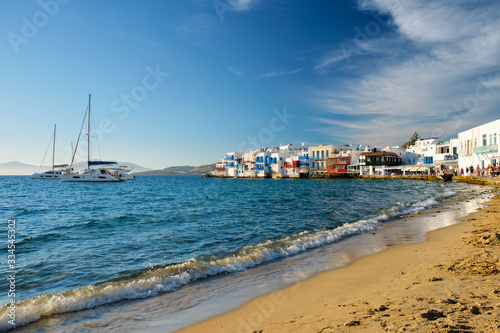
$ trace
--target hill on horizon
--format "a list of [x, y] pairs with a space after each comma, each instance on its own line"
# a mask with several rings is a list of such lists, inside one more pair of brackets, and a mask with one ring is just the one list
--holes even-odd
[[187, 165], [183, 166], [173, 166], [169, 167], [159, 170], [154, 170], [139, 172], [134, 172], [135, 175], [204, 175], [211, 171], [214, 171], [216, 163], [209, 164], [198, 166], [191, 166]]

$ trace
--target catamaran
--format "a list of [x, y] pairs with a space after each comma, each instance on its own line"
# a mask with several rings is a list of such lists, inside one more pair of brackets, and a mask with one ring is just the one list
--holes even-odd
[[[52, 140], [53, 141], [52, 164], [52, 169], [44, 172], [37, 172], [31, 175], [31, 179], [61, 179], [62, 175], [69, 172], [69, 169], [62, 169], [68, 167], [68, 164], [60, 164], [58, 165], [54, 164], [55, 156], [56, 129], [56, 123], [54, 126], [54, 132]], [[40, 168], [42, 167], [45, 157], [45, 155], [41, 165]], [[48, 151], [48, 146], [47, 149]]]
[[68, 173], [61, 176], [62, 182], [118, 182], [127, 180], [130, 175], [127, 174], [125, 170], [116, 167], [117, 162], [107, 161], [91, 161], [90, 147], [90, 141], [91, 135], [90, 131], [91, 99], [91, 94], [89, 94], [89, 101], [80, 132], [73, 155], [70, 168], [73, 166], [74, 160], [85, 121], [86, 117], [88, 117], [88, 128], [87, 137], [88, 155], [87, 166], [88, 168], [79, 173], [75, 172]]

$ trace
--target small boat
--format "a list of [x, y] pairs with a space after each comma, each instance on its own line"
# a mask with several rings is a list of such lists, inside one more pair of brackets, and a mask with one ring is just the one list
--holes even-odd
[[118, 171], [118, 172], [122, 178], [123, 177], [126, 180], [134, 180], [137, 178], [133, 175], [129, 174], [133, 169], [133, 167], [129, 169], [126, 169], [129, 167], [125, 166], [119, 166]]
[[83, 124], [85, 123], [85, 118], [88, 117], [88, 130], [87, 134], [88, 154], [87, 168], [81, 172], [73, 172], [61, 175], [62, 182], [118, 182], [128, 180], [125, 176], [126, 172], [121, 172], [114, 166], [118, 164], [117, 162], [103, 161], [91, 161], [90, 154], [90, 127], [91, 97], [89, 93], [89, 101], [82, 126], [72, 158], [70, 169], [73, 165], [74, 160], [83, 128]]
[[[70, 165], [66, 164], [54, 165], [55, 155], [56, 130], [56, 125], [54, 125], [54, 130], [53, 139], [50, 141], [53, 141], [52, 164], [52, 169], [44, 172], [37, 172], [31, 175], [31, 179], [61, 179], [62, 175], [69, 172], [68, 166]], [[43, 164], [43, 159], [42, 161], [42, 165], [39, 167], [41, 168]]]

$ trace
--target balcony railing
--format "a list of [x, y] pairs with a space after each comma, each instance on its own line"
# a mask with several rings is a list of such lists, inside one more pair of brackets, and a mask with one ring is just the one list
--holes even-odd
[[444, 156], [444, 160], [447, 161], [458, 160], [458, 154], [454, 154], [456, 155], [448, 155]]
[[498, 150], [498, 145], [484, 145], [486, 146], [476, 147], [474, 149], [474, 153], [477, 154], [481, 154], [493, 152], [497, 152]]

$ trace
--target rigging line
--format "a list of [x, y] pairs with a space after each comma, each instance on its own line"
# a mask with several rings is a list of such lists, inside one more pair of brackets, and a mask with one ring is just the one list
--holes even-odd
[[86, 118], [89, 108], [90, 105], [89, 105], [86, 110], [83, 120], [81, 128], [77, 141], [75, 149], [73, 153], [72, 161], [71, 162], [70, 167], [70, 171], [71, 171], [73, 164], [76, 153], [83, 128], [84, 127]]
[[48, 145], [43, 158], [42, 161], [42, 162], [37, 172], [39, 173], [42, 167], [47, 153], [50, 147], [50, 145], [52, 142], [54, 134], [52, 134], [51, 138]]

